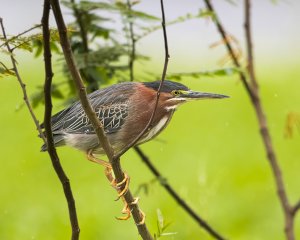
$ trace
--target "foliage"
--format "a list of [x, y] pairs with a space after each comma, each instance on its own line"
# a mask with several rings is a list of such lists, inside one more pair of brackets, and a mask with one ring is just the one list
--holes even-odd
[[171, 223], [165, 223], [164, 218], [162, 214], [160, 209], [157, 209], [157, 233], [154, 234], [154, 239], [157, 240], [161, 238], [161, 237], [168, 236], [176, 235], [178, 233], [174, 232], [165, 232], [165, 230], [169, 227]]
[[208, 71], [190, 72], [180, 73], [168, 74], [168, 78], [173, 80], [180, 81], [185, 77], [190, 77], [200, 79], [198, 78], [205, 77], [219, 77], [230, 76], [235, 74], [241, 71], [240, 69], [233, 67], [230, 67], [226, 68], [221, 68]]
[[291, 112], [287, 114], [285, 128], [285, 137], [290, 138], [292, 138], [295, 132], [295, 129], [298, 129], [299, 134], [300, 132], [300, 113], [292, 112]]

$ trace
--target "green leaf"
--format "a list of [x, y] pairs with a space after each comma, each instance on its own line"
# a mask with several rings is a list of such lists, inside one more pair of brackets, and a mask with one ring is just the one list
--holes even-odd
[[192, 72], [181, 73], [169, 74], [168, 77], [170, 79], [178, 80], [180, 81], [184, 77], [200, 78], [204, 76], [209, 77], [216, 77], [231, 76], [237, 73], [241, 72], [241, 70], [237, 68], [233, 67], [229, 67], [231, 68], [226, 68], [216, 69], [208, 71]]
[[56, 85], [52, 85], [51, 95], [55, 98], [59, 99], [63, 99], [64, 97], [64, 96], [61, 91], [60, 91]]
[[216, 15], [215, 12], [205, 9], [204, 11], [204, 9], [200, 9], [199, 14], [200, 17], [208, 18], [209, 17], [213, 19], [214, 20], [216, 19]]
[[0, 63], [2, 66], [0, 66], [0, 77], [11, 76], [15, 76], [15, 72], [9, 69], [2, 63]]
[[78, 3], [71, 3], [68, 1], [62, 1], [63, 4], [67, 7], [71, 9], [75, 8], [79, 10], [89, 12], [87, 11], [96, 10], [117, 10], [116, 6], [113, 4], [101, 2], [82, 1], [81, 1]]
[[164, 219], [160, 209], [157, 209], [157, 218], [159, 226], [159, 229], [163, 229], [164, 225]]
[[161, 233], [160, 237], [161, 236], [168, 236], [175, 235], [178, 233], [176, 232], [169, 232], [165, 233]]

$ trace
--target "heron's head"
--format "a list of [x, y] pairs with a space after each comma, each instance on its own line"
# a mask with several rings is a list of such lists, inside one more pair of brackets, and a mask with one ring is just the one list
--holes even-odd
[[[167, 110], [175, 109], [181, 104], [190, 101], [206, 99], [213, 99], [228, 98], [228, 96], [220, 94], [201, 92], [191, 90], [187, 87], [184, 85], [180, 83], [167, 80], [165, 80], [161, 89], [161, 101], [164, 106], [165, 106]], [[151, 88], [156, 91], [158, 91], [160, 83], [160, 81], [156, 81], [154, 82], [147, 82], [143, 84], [147, 87]]]

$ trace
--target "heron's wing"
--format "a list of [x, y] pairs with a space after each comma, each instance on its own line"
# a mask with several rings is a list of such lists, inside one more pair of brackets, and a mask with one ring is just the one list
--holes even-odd
[[[105, 133], [113, 133], [119, 130], [123, 125], [128, 114], [128, 100], [130, 96], [131, 92], [129, 91], [133, 88], [128, 88], [127, 84], [130, 83], [125, 83], [118, 87], [118, 92], [122, 94], [116, 95], [113, 87], [105, 88], [107, 89], [98, 90], [88, 95], [90, 101], [93, 109], [94, 109], [104, 128]], [[95, 133], [92, 125], [85, 113], [80, 103], [81, 102], [76, 102], [70, 107], [60, 112], [53, 116], [52, 121], [52, 125], [53, 133], [59, 133], [63, 132], [68, 133], [80, 133], [93, 134]]]
[[[114, 105], [96, 107], [95, 111], [100, 121], [104, 127], [105, 133], [111, 133], [115, 132], [120, 129], [124, 122], [128, 114], [128, 108], [127, 104], [112, 104]], [[91, 123], [82, 108], [79, 109], [82, 109], [74, 114], [67, 114], [64, 119], [62, 123], [60, 124], [60, 128], [53, 131], [53, 132], [62, 131], [66, 133], [72, 133], [76, 134], [77, 133], [94, 134], [95, 132], [93, 127]]]

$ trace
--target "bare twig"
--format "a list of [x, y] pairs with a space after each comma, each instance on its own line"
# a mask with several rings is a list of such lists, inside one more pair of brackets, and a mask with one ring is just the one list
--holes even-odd
[[[232, 47], [230, 42], [228, 40], [226, 32], [217, 15], [212, 5], [210, 0], [204, 0], [205, 3], [208, 10], [214, 13], [215, 13], [214, 21], [216, 25], [217, 29], [225, 43], [227, 50], [231, 57], [233, 61], [235, 66], [238, 68], [242, 67], [241, 66], [235, 54], [235, 52]], [[251, 90], [251, 89], [247, 81], [245, 74], [240, 74], [240, 78], [252, 101], [252, 102], [255, 101], [256, 97]]]
[[[124, 174], [121, 167], [120, 162], [119, 156], [114, 156], [114, 151], [109, 142], [104, 132], [103, 127], [100, 122], [91, 106], [87, 97], [86, 90], [82, 80], [79, 72], [75, 64], [74, 58], [71, 50], [69, 41], [67, 35], [67, 31], [62, 14], [59, 2], [58, 0], [50, 0], [59, 32], [61, 44], [65, 57], [67, 64], [77, 89], [83, 109], [90, 120], [94, 128], [100, 142], [105, 152], [108, 157], [113, 169], [117, 182], [121, 182], [124, 178]], [[137, 204], [130, 204], [135, 201], [129, 189], [124, 196], [124, 198], [130, 208], [132, 214], [140, 235], [145, 240], [151, 240], [153, 239], [147, 228], [145, 223], [141, 223], [143, 218], [143, 216]]]
[[18, 81], [22, 89], [23, 95], [23, 99], [29, 111], [31, 116], [40, 135], [44, 142], [45, 144], [46, 142], [46, 140], [41, 129], [39, 122], [36, 117], [34, 113], [30, 103], [29, 100], [26, 89], [26, 86], [21, 77], [18, 70], [16, 61], [12, 52], [12, 50], [7, 39], [6, 33], [5, 30], [3, 23], [3, 19], [1, 17], [0, 19], [0, 23], [3, 35], [8, 52], [12, 53], [10, 55], [10, 56], [13, 67], [13, 69], [12, 69], [15, 73]]
[[300, 199], [294, 206], [292, 209], [293, 218], [294, 217], [295, 217], [296, 214], [299, 210], [300, 212]]
[[278, 196], [280, 200], [285, 216], [285, 231], [287, 239], [292, 240], [295, 238], [293, 229], [294, 221], [291, 211], [291, 207], [288, 198], [284, 184], [284, 182], [281, 171], [272, 143], [271, 137], [267, 125], [267, 121], [261, 103], [259, 96], [258, 88], [258, 84], [256, 78], [254, 68], [253, 51], [251, 31], [251, 0], [245, 0], [245, 30], [247, 46], [248, 60], [248, 72], [250, 80], [252, 84], [252, 89], [257, 101], [253, 102], [256, 113], [260, 127], [261, 133], [267, 154], [269, 162], [271, 166], [276, 184]]
[[[130, 51], [129, 56], [129, 63], [130, 77], [130, 81], [134, 81], [134, 64], [136, 56], [136, 41], [133, 26], [133, 19], [131, 15], [129, 15], [129, 37], [131, 41]], [[132, 9], [132, 5], [130, 1], [131, 0], [127, 0], [127, 5], [129, 12], [129, 14]]]
[[166, 29], [165, 20], [165, 16], [163, 0], [160, 1], [161, 4], [162, 22], [162, 24], [164, 40], [165, 54], [164, 65], [160, 84], [157, 93], [155, 104], [150, 118], [146, 126], [134, 140], [126, 146], [120, 152], [115, 155], [119, 157], [129, 150], [132, 147], [136, 145], [136, 144], [145, 133], [151, 129], [151, 125], [155, 116], [157, 108], [161, 90], [162, 87], [164, 82], [167, 70], [169, 60], [170, 56], [169, 57], [168, 43]]
[[[250, 0], [245, 0], [245, 30], [247, 46], [248, 60], [248, 72], [250, 80], [251, 86], [247, 81], [246, 75], [242, 72], [240, 72], [240, 78], [252, 102], [256, 115], [260, 129], [261, 136], [264, 144], [265, 150], [267, 154], [267, 158], [270, 164], [274, 179], [276, 184], [277, 192], [285, 217], [285, 228], [286, 238], [289, 240], [294, 240], [294, 235], [293, 231], [294, 227], [294, 221], [292, 212], [292, 208], [288, 200], [288, 198], [284, 184], [281, 171], [274, 149], [268, 127], [267, 122], [263, 108], [259, 97], [258, 84], [254, 73], [253, 52], [252, 40], [250, 24], [251, 10]], [[216, 17], [215, 22], [218, 30], [222, 37], [222, 38], [226, 39], [226, 33], [223, 26], [218, 18], [216, 13], [210, 1], [211, 0], [204, 0], [208, 9], [213, 12]], [[236, 67], [240, 67], [240, 64], [233, 51], [230, 42], [226, 41], [226, 47]]]
[[81, 12], [76, 6], [75, 0], [70, 0], [70, 1], [72, 4], [72, 9], [76, 18], [76, 22], [78, 23], [81, 39], [82, 40], [83, 50], [85, 53], [89, 52], [88, 40], [87, 33], [86, 29], [84, 25]]
[[45, 92], [45, 111], [44, 120], [45, 132], [47, 139], [47, 149], [56, 173], [62, 185], [64, 192], [68, 205], [69, 214], [72, 230], [72, 235], [71, 239], [75, 240], [79, 239], [79, 234], [80, 230], [79, 228], [76, 210], [74, 197], [71, 189], [70, 182], [62, 167], [54, 145], [51, 126], [52, 105], [51, 92], [52, 78], [53, 76], [51, 59], [50, 36], [49, 24], [50, 0], [44, 0], [44, 7], [42, 20], [44, 49], [45, 75], [44, 94]]
[[[80, 9], [77, 6], [75, 0], [69, 0], [72, 4], [73, 15], [74, 15], [76, 19], [76, 23], [78, 24], [79, 30], [80, 35], [82, 43], [82, 53], [84, 53], [84, 61], [86, 67], [88, 64], [88, 55], [90, 51], [89, 46], [88, 36], [88, 32], [86, 24], [84, 22], [84, 15], [83, 17], [84, 12]], [[99, 89], [99, 85], [97, 81], [94, 77], [89, 75], [87, 70], [86, 72], [84, 68], [79, 70], [80, 73], [88, 84], [88, 91], [92, 92]]]
[[142, 150], [137, 146], [133, 147], [142, 160], [159, 181], [160, 183], [172, 197], [178, 204], [180, 206], [187, 212], [189, 216], [190, 216], [204, 229], [213, 237], [216, 239], [220, 240], [224, 240], [225, 238], [223, 237], [215, 230], [204, 220], [182, 199], [174, 189], [161, 174], [158, 170], [153, 164], [150, 160], [148, 156], [146, 156]]

